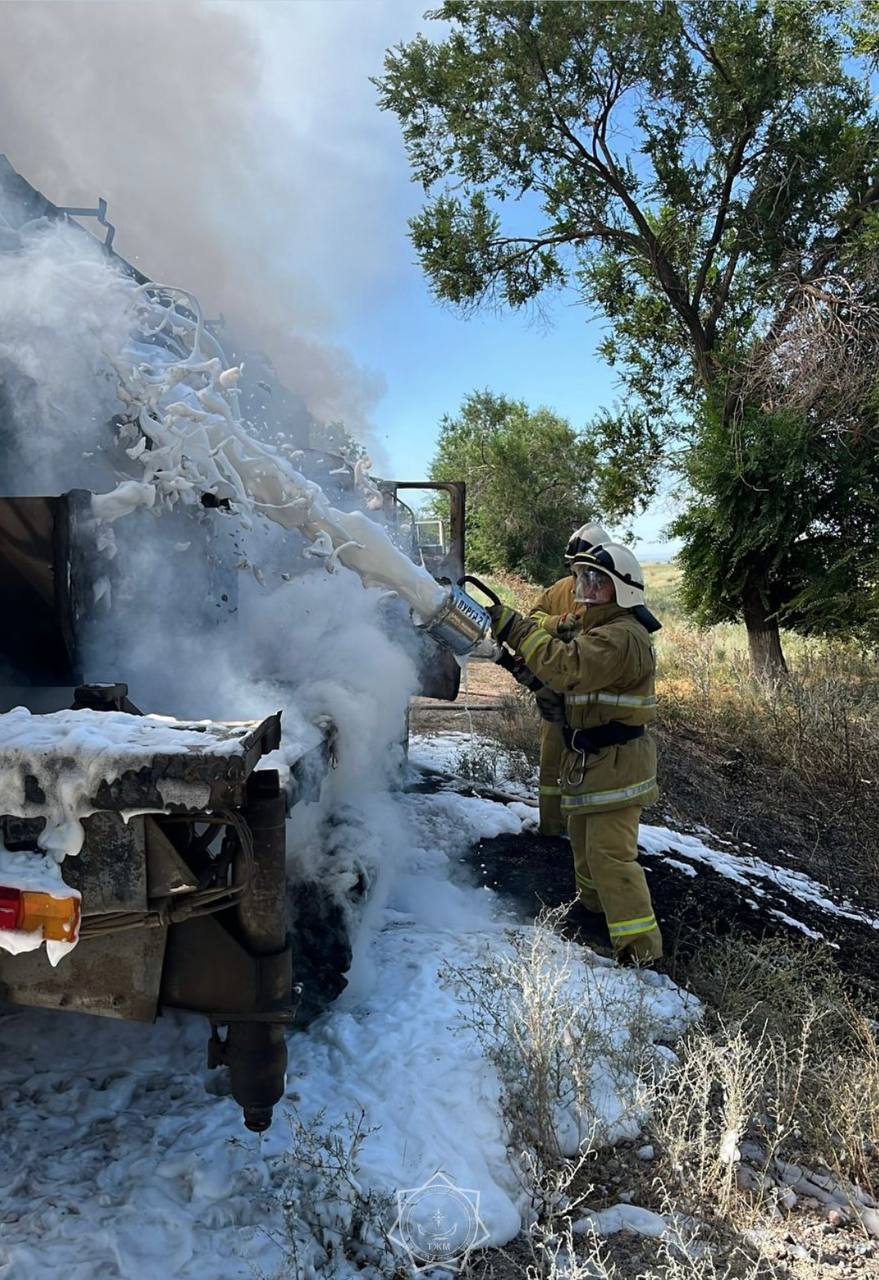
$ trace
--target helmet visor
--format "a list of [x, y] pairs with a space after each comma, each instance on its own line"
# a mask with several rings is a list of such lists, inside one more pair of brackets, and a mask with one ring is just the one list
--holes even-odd
[[595, 601], [605, 592], [606, 586], [611, 580], [609, 575], [591, 565], [580, 563], [576, 563], [571, 566], [575, 577], [575, 587], [574, 598], [576, 603], [590, 603]]

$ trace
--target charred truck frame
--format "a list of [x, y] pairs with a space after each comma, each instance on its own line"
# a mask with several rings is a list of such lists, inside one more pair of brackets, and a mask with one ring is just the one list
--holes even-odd
[[[198, 1012], [210, 1019], [209, 1066], [228, 1066], [232, 1092], [250, 1129], [264, 1130], [283, 1091], [286, 1060], [285, 1030], [296, 1020], [301, 975], [295, 922], [291, 931], [286, 869], [285, 820], [292, 805], [317, 797], [332, 754], [331, 730], [283, 776], [259, 763], [281, 743], [280, 714], [250, 722], [167, 722], [167, 728], [204, 733], [204, 749], [148, 752], [87, 798], [83, 850], [64, 862], [64, 881], [82, 896], [78, 945], [53, 968], [44, 946], [14, 955], [0, 949], [0, 1003], [152, 1021], [164, 1007]], [[110, 683], [82, 684], [82, 633], [94, 600], [94, 528], [89, 491], [62, 494], [0, 497], [0, 605], [10, 621], [0, 640], [0, 715], [22, 705], [35, 715], [69, 709], [85, 717], [124, 712], [136, 727], [141, 711], [129, 700], [124, 670], [107, 672]], [[428, 566], [435, 575], [455, 583], [463, 573], [464, 487], [460, 484], [379, 482], [384, 502], [383, 520], [393, 529], [408, 524], [413, 538], [416, 518], [398, 498], [399, 490], [437, 488], [450, 494], [450, 539], [439, 560]], [[144, 284], [147, 279], [114, 254], [105, 201], [90, 209], [62, 210], [48, 201], [0, 158], [1, 213], [13, 227], [39, 217], [95, 216], [107, 230], [103, 250]], [[28, 817], [0, 814], [0, 835], [9, 852], [37, 851], [49, 804], [37, 770], [17, 761]], [[434, 646], [422, 670], [421, 691], [428, 696], [455, 699], [460, 670], [452, 655]], [[224, 515], [206, 511], [191, 533], [206, 540], [202, 552], [231, 592], [235, 574], [212, 549], [210, 520]], [[24, 895], [0, 878], [0, 929], [20, 926]], [[353, 474], [338, 456], [307, 449], [317, 481], [330, 472], [353, 488]], [[0, 438], [5, 407], [0, 386]], [[11, 767], [0, 751], [0, 770]]]

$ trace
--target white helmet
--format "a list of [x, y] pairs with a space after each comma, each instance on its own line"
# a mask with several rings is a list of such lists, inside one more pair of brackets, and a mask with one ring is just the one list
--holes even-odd
[[575, 530], [568, 542], [565, 554], [565, 558], [569, 563], [578, 552], [587, 551], [597, 544], [606, 544], [611, 542], [610, 536], [600, 524], [594, 523], [588, 523]]
[[609, 542], [601, 545], [595, 545], [589, 550], [576, 553], [571, 560], [572, 569], [579, 564], [595, 568], [607, 574], [613, 583], [616, 601], [622, 608], [631, 608], [644, 605], [644, 576], [640, 563], [631, 551], [623, 545]]

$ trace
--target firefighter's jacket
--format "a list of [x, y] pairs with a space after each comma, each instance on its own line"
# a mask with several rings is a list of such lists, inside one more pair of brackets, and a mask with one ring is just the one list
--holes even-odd
[[[566, 820], [561, 813], [561, 795], [560, 776], [564, 746], [561, 724], [543, 721], [541, 727], [538, 788], [539, 792], [540, 830], [544, 835], [563, 835], [566, 829]], [[582, 615], [583, 606], [576, 605], [574, 600], [575, 578], [569, 573], [564, 577], [545, 589], [537, 599], [528, 616], [539, 623], [564, 614]]]
[[[583, 620], [582, 630], [572, 641], [563, 641], [553, 633], [559, 618], [548, 615], [541, 624], [505, 609], [497, 624], [505, 642], [524, 659], [529, 668], [549, 687], [565, 696], [566, 721], [573, 730], [593, 728], [615, 720], [631, 726], [649, 725], [656, 717], [655, 654], [648, 633], [631, 612], [614, 603], [590, 608]], [[647, 733], [640, 737], [584, 756], [574, 750], [564, 749], [560, 776], [563, 814], [607, 812], [630, 805], [646, 806], [657, 800], [655, 743]]]
[[576, 606], [574, 600], [575, 580], [573, 574], [569, 573], [566, 576], [545, 589], [540, 595], [530, 611], [528, 616], [539, 623], [543, 622], [547, 617], [555, 617], [578, 610], [582, 610], [583, 606]]

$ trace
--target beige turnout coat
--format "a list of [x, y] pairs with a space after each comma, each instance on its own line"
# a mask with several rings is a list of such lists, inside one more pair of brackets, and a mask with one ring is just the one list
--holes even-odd
[[[589, 729], [615, 720], [627, 725], [648, 725], [656, 717], [655, 654], [647, 631], [630, 612], [614, 603], [590, 608], [583, 621], [581, 632], [568, 642], [553, 633], [559, 618], [548, 615], [540, 622], [514, 614], [504, 638], [540, 680], [565, 697], [566, 721], [572, 729]], [[599, 813], [634, 805], [645, 806], [657, 800], [655, 744], [649, 734], [586, 756], [565, 748], [560, 773], [563, 815]]]
[[[541, 727], [539, 769], [540, 831], [546, 835], [562, 835], [566, 828], [566, 821], [561, 812], [561, 798], [560, 775], [564, 746], [562, 725], [544, 720]], [[574, 600], [574, 577], [569, 573], [545, 589], [536, 600], [528, 616], [540, 624], [548, 618], [568, 614], [581, 617], [585, 607], [577, 605]]]

